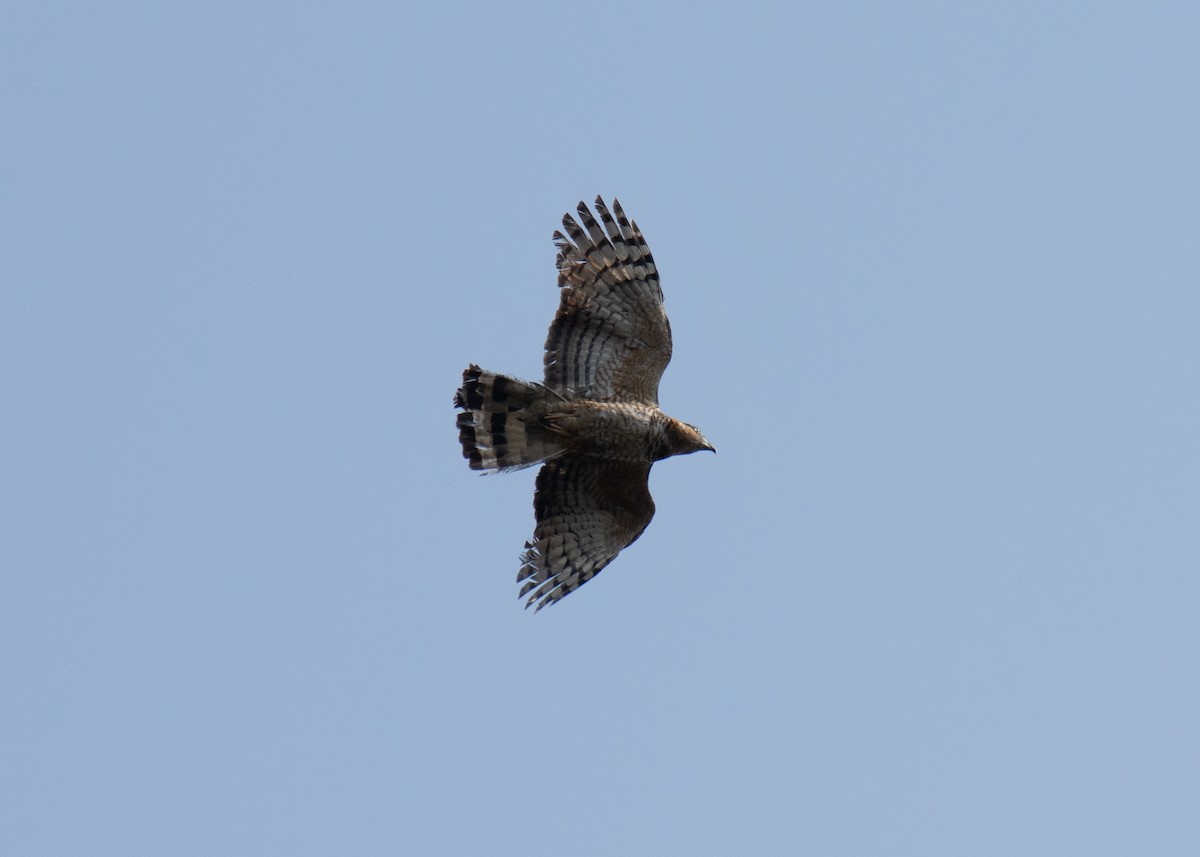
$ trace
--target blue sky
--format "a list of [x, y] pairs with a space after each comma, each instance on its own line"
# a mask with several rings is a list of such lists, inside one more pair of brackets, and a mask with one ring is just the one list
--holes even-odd
[[[0, 850], [7, 854], [201, 855], [472, 854], [1174, 855], [1200, 848], [1200, 622], [1200, 241], [1200, 14], [1188, 3], [931, 3], [491, 5], [15, 3], [0, 36], [2, 142], [0, 545]], [[461, 461], [450, 398], [466, 363], [537, 379], [556, 294], [550, 234], [564, 212], [599, 193], [618, 197], [646, 234], [659, 264], [676, 346], [660, 395], [667, 412], [701, 427], [721, 452], [664, 461], [651, 474], [658, 515], [644, 537], [580, 592], [535, 616], [517, 600], [517, 557], [532, 528], [532, 471], [479, 479]]]

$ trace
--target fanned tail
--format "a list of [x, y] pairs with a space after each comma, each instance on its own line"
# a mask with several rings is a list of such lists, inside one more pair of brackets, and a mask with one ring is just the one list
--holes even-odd
[[464, 411], [456, 416], [464, 456], [473, 470], [502, 471], [528, 467], [561, 453], [563, 448], [549, 431], [543, 419], [548, 405], [562, 398], [542, 385], [484, 370], [473, 364], [464, 371], [462, 385], [455, 394], [454, 404]]

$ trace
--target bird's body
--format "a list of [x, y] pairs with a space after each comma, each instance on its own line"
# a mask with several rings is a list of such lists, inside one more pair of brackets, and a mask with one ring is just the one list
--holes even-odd
[[579, 400], [565, 402], [547, 412], [545, 420], [556, 433], [561, 433], [566, 451], [615, 461], [652, 463], [683, 451], [678, 440], [682, 432], [682, 424], [665, 414], [655, 405], [632, 403]]
[[583, 202], [577, 207], [583, 229], [568, 214], [562, 221], [570, 239], [556, 231], [561, 299], [546, 341], [545, 383], [539, 384], [469, 366], [455, 398], [462, 451], [473, 470], [511, 470], [545, 462], [538, 476], [534, 503], [536, 523], [533, 541], [527, 542], [518, 578], [528, 605], [551, 604], [589, 580], [644, 531], [655, 511], [646, 481], [653, 461], [712, 447], [698, 430], [661, 412], [656, 387], [671, 354], [671, 337], [656, 268], [641, 233], [614, 201], [615, 219], [598, 197], [595, 208], [604, 225], [602, 229]]

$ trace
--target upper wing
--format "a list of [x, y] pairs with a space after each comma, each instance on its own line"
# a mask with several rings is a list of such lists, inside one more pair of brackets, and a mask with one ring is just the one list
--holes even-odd
[[638, 538], [650, 522], [654, 513], [654, 504], [648, 489], [649, 463], [629, 463], [599, 459], [577, 454], [569, 454], [545, 463], [537, 476], [534, 502], [536, 523], [533, 540], [527, 543], [517, 581], [526, 581], [519, 592], [521, 597], [528, 595], [526, 607], [536, 603], [537, 610], [562, 598], [599, 573], [620, 551]]
[[615, 199], [611, 215], [600, 197], [594, 202], [603, 230], [582, 201], [577, 208], [582, 227], [568, 214], [562, 218], [566, 234], [554, 232], [561, 297], [559, 309], [550, 327], [545, 347], [545, 384], [560, 393], [579, 392], [593, 399], [657, 403], [658, 382], [672, 355], [671, 335], [654, 260], [636, 223], [630, 222]]

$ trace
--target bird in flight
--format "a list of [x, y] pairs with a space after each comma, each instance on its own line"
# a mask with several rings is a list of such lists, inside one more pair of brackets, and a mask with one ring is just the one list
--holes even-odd
[[585, 202], [577, 205], [578, 223], [569, 213], [563, 216], [563, 232], [554, 231], [560, 302], [545, 343], [543, 383], [534, 383], [469, 365], [454, 399], [463, 454], [474, 471], [508, 471], [542, 463], [534, 495], [535, 531], [520, 558], [520, 596], [536, 611], [565, 597], [596, 575], [645, 530], [656, 510], [647, 485], [650, 468], [655, 461], [701, 450], [716, 451], [699, 430], [665, 414], [658, 406], [658, 384], [672, 353], [671, 333], [655, 263], [641, 232], [614, 198], [611, 213], [601, 197], [596, 197], [594, 217]]

